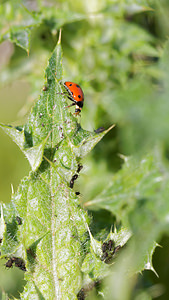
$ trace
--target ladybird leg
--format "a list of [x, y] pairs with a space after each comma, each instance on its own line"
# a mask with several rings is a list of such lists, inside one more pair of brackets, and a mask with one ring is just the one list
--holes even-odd
[[63, 92], [64, 93], [55, 93], [58, 94], [63, 95], [70, 99], [72, 101], [74, 101], [68, 94]]
[[[67, 98], [73, 102], [75, 103], [73, 104], [71, 105], [76, 105], [76, 101], [73, 100], [70, 96], [65, 93], [56, 93], [58, 94], [66, 96]], [[68, 107], [69, 107], [69, 106], [68, 105]]]
[[66, 94], [67, 98], [73, 102], [74, 102], [74, 106], [75, 105], [77, 104], [75, 100], [70, 97], [70, 96]]
[[67, 96], [67, 94], [65, 93], [55, 93], [58, 94]]
[[79, 111], [74, 113], [73, 114], [73, 115], [78, 116], [78, 115], [81, 116]]
[[72, 103], [71, 105], [64, 107], [67, 108], [71, 107], [75, 105], [76, 105], [76, 103]]

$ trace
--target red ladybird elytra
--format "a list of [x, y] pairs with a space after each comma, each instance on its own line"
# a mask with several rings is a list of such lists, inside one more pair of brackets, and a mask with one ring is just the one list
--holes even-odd
[[83, 106], [84, 100], [84, 96], [83, 92], [81, 88], [78, 84], [71, 82], [66, 81], [63, 85], [68, 93], [66, 96], [69, 97], [67, 98], [73, 102], [73, 103], [66, 107], [70, 107], [76, 105], [75, 114], [76, 115], [78, 115], [80, 113]]

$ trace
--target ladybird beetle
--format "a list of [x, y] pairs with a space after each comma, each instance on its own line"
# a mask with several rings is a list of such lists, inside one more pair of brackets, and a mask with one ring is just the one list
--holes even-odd
[[65, 96], [69, 97], [67, 98], [73, 102], [71, 105], [67, 106], [67, 108], [72, 106], [76, 105], [75, 114], [76, 115], [78, 115], [80, 113], [83, 106], [84, 100], [84, 96], [83, 92], [81, 88], [78, 84], [71, 82], [66, 81], [66, 82], [63, 83], [63, 85], [68, 93], [69, 94]]

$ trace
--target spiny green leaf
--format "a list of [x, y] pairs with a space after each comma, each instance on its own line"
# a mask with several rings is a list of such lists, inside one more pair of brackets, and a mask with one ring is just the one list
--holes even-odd
[[40, 25], [44, 21], [49, 20], [48, 25], [51, 31], [55, 29], [60, 29], [60, 27], [67, 23], [71, 23], [72, 22], [81, 20], [86, 19], [86, 14], [75, 13], [73, 10], [70, 14], [70, 11], [61, 9], [55, 9], [52, 7], [45, 5], [41, 5], [41, 9], [40, 11], [37, 4], [36, 10], [32, 11], [31, 5], [27, 4], [28, 8], [24, 5], [23, 1], [19, 0], [19, 1], [14, 0], [12, 1], [8, 1], [4, 4], [0, 4], [0, 41], [9, 40], [24, 49], [29, 53], [30, 48], [30, 44], [31, 34], [34, 28]]
[[[152, 256], [157, 246], [156, 242], [165, 229], [168, 233], [169, 224], [168, 211], [169, 211], [168, 196], [169, 190], [168, 173], [163, 162], [160, 149], [157, 148], [156, 150], [139, 161], [137, 159], [124, 157], [124, 164], [122, 169], [113, 176], [112, 181], [106, 189], [92, 201], [88, 202], [87, 206], [97, 210], [98, 207], [110, 210], [111, 212], [115, 214], [122, 224], [126, 224], [129, 231], [132, 236], [128, 243], [127, 247], [122, 252], [117, 259], [116, 263], [113, 267], [113, 271], [110, 278], [110, 289], [113, 289], [114, 293], [118, 293], [120, 299], [130, 299], [123, 292], [123, 288], [127, 294], [131, 289], [131, 282], [130, 278], [137, 272], [141, 272], [146, 269], [151, 270], [157, 275], [152, 263]], [[119, 281], [122, 288], [121, 292], [116, 288]], [[116, 237], [120, 239], [120, 234]]]
[[29, 52], [30, 44], [30, 40], [31, 32], [33, 28], [41, 23], [41, 15], [35, 12], [32, 12], [27, 9], [24, 5], [22, 1], [17, 1], [13, 0], [15, 1], [8, 1], [4, 4], [0, 4], [0, 41], [6, 40], [10, 40], [10, 41], [15, 43], [19, 46], [26, 50], [28, 52]]
[[126, 13], [130, 15], [135, 14], [146, 11], [153, 11], [153, 10], [150, 6], [150, 1], [138, 1], [140, 2], [131, 0], [133, 1], [127, 0], [123, 1], [122, 0], [120, 4], [118, 0], [114, 0], [116, 1], [113, 1], [113, 5], [111, 2], [105, 9], [106, 12], [113, 12], [113, 13], [118, 15]]
[[126, 5], [126, 7], [125, 7], [128, 14], [130, 14], [130, 15], [142, 12], [149, 11], [153, 11], [153, 9], [151, 7], [147, 6], [140, 5], [136, 3], [134, 3], [130, 5]]
[[105, 189], [105, 190], [94, 199], [85, 205], [94, 209], [102, 208], [110, 210], [113, 214], [117, 215], [120, 220], [129, 213], [128, 212], [134, 208], [136, 203], [142, 203], [140, 199], [151, 198], [157, 194], [156, 191], [158, 189], [163, 185], [164, 175], [159, 168], [158, 164], [156, 164], [156, 160], [153, 154], [149, 155], [140, 161], [139, 162], [133, 158], [124, 158], [125, 162], [122, 169], [112, 177], [112, 181]]
[[39, 166], [41, 163], [44, 151], [45, 144], [48, 137], [38, 145], [34, 146], [35, 147], [28, 148], [26, 147], [26, 143], [24, 131], [21, 127], [14, 127], [1, 124], [0, 125], [0, 126], [15, 142], [20, 148], [23, 152], [27, 158], [30, 164], [33, 171], [37, 171], [36, 170]]
[[[157, 244], [151, 241], [148, 247], [146, 242], [146, 248], [145, 250], [143, 238], [139, 236], [133, 237], [126, 248], [117, 259], [116, 263], [113, 267], [113, 271], [110, 276], [108, 280], [109, 284], [110, 293], [116, 294], [118, 295], [118, 299], [122, 299], [129, 300], [131, 295], [130, 292], [135, 281], [136, 277], [136, 272], [141, 273], [145, 269], [153, 271], [157, 276], [157, 274], [153, 267], [152, 262], [152, 256], [154, 251]], [[119, 289], [118, 285], [119, 283], [122, 289]], [[148, 229], [147, 231], [148, 235], [150, 232]]]
[[158, 275], [153, 266], [152, 259], [153, 255], [155, 250], [158, 245], [155, 241], [153, 244], [146, 255], [145, 259], [145, 263], [143, 267], [142, 266], [142, 270], [149, 270], [153, 271], [156, 275], [157, 277]]
[[59, 94], [62, 92], [59, 81], [62, 77], [62, 55], [60, 41], [54, 50], [45, 73], [46, 80], [45, 87], [42, 92], [39, 99], [33, 108], [25, 125], [21, 127], [14, 127], [5, 125], [1, 125], [7, 134], [11, 136], [16, 143], [25, 154], [30, 162], [32, 169], [28, 177], [24, 178], [19, 186], [18, 191], [13, 195], [11, 204], [3, 207], [4, 217], [6, 224], [6, 229], [4, 233], [1, 248], [1, 253], [2, 257], [12, 257], [12, 263], [18, 266], [24, 271], [26, 266], [27, 271], [24, 276], [27, 281], [24, 291], [21, 296], [21, 299], [30, 299], [30, 296], [35, 299], [39, 297], [43, 299], [77, 299], [77, 294], [82, 286], [82, 278], [81, 267], [87, 250], [89, 250], [87, 241], [89, 239], [87, 231], [89, 220], [86, 212], [80, 207], [79, 199], [74, 192], [69, 186], [72, 175], [77, 174], [80, 159], [89, 152], [105, 134], [109, 129], [101, 133], [90, 132], [83, 130], [75, 117], [71, 114], [67, 108], [67, 98]]
[[59, 29], [65, 25], [66, 24], [75, 22], [83, 20], [87, 18], [87, 15], [83, 13], [79, 13], [74, 11], [75, 10], [65, 9], [61, 8], [56, 10], [51, 7], [44, 7], [43, 12], [44, 18], [51, 18], [53, 21], [53, 28], [51, 29]]
[[108, 250], [107, 257], [106, 256], [103, 260], [103, 256], [106, 251], [104, 253], [102, 250], [103, 241], [97, 241], [92, 235], [89, 229], [90, 241], [91, 253], [90, 253], [86, 256], [82, 266], [82, 271], [87, 274], [88, 274], [88, 276], [91, 280], [96, 281], [102, 278], [104, 278], [110, 274], [111, 274], [110, 264], [114, 264], [115, 260], [114, 260], [116, 252], [117, 247], [122, 248], [127, 242], [131, 236], [131, 232], [127, 229], [126, 228], [122, 228], [117, 232], [116, 228], [114, 232], [110, 232], [110, 233], [104, 242], [104, 244], [107, 240], [107, 242], [112, 241], [112, 248]]
[[131, 236], [131, 231], [128, 231], [130, 230], [124, 227], [121, 227], [121, 229], [117, 231], [116, 227], [114, 231], [115, 232], [110, 232], [110, 233], [107, 238], [106, 240], [113, 240], [116, 246], [120, 245], [122, 247], [125, 245]]
[[16, 45], [17, 45], [24, 49], [28, 52], [29, 52], [30, 44], [30, 40], [31, 30], [28, 28], [17, 28], [13, 27], [10, 31], [9, 36], [7, 34], [6, 37], [7, 38], [12, 42], [16, 43]]
[[88, 254], [87, 254], [83, 263], [82, 268], [82, 272], [85, 274], [87, 274], [86, 281], [87, 283], [87, 278], [89, 281], [89, 277], [91, 281], [96, 281], [105, 278], [109, 273], [110, 275], [110, 266], [107, 264], [106, 264], [94, 255], [94, 253], [90, 253]]

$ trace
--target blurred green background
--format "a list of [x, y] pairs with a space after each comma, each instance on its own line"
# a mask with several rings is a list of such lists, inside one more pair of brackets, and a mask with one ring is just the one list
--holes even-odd
[[[0, 25], [1, 33], [10, 28], [19, 28], [24, 32], [26, 25], [30, 29], [30, 45], [29, 54], [15, 43], [3, 40], [9, 38], [3, 36], [0, 46], [0, 123], [17, 125], [24, 123], [29, 110], [40, 93], [45, 80], [44, 71], [51, 53], [57, 41], [60, 27], [62, 27], [63, 64], [64, 68], [63, 80], [74, 81], [81, 85], [85, 95], [85, 102], [80, 121], [83, 128], [93, 131], [102, 126], [106, 129], [114, 123], [116, 127], [101, 141], [84, 161], [84, 167], [80, 177], [75, 184], [75, 189], [80, 190], [84, 204], [95, 197], [111, 179], [113, 174], [121, 168], [123, 161], [119, 155], [132, 155], [136, 157], [142, 156], [157, 147], [161, 149], [166, 168], [168, 168], [169, 150], [169, 98], [169, 45], [168, 41], [169, 27], [169, 4], [167, 0], [160, 1], [132, 0], [113, 1], [109, 0], [71, 1], [24, 1], [14, 2], [1, 0], [0, 9], [1, 18]], [[15, 192], [20, 181], [30, 170], [28, 162], [14, 142], [0, 130], [0, 200], [6, 203], [10, 201], [12, 186]], [[158, 243], [163, 247], [156, 249], [153, 262], [159, 278], [149, 271], [145, 271], [138, 278], [138, 282], [133, 299], [169, 299], [169, 289], [168, 285], [169, 271], [169, 237], [165, 234]], [[18, 287], [17, 282], [23, 279], [22, 271], [10, 270], [4, 271], [4, 262], [1, 262], [0, 275], [0, 285], [1, 289], [18, 296]], [[101, 211], [93, 214], [93, 223], [99, 219], [103, 235], [106, 227], [110, 228], [112, 220], [110, 213]], [[23, 6], [31, 14], [25, 17], [23, 13]], [[11, 34], [9, 40], [15, 41]], [[16, 280], [12, 279], [12, 273]]]

